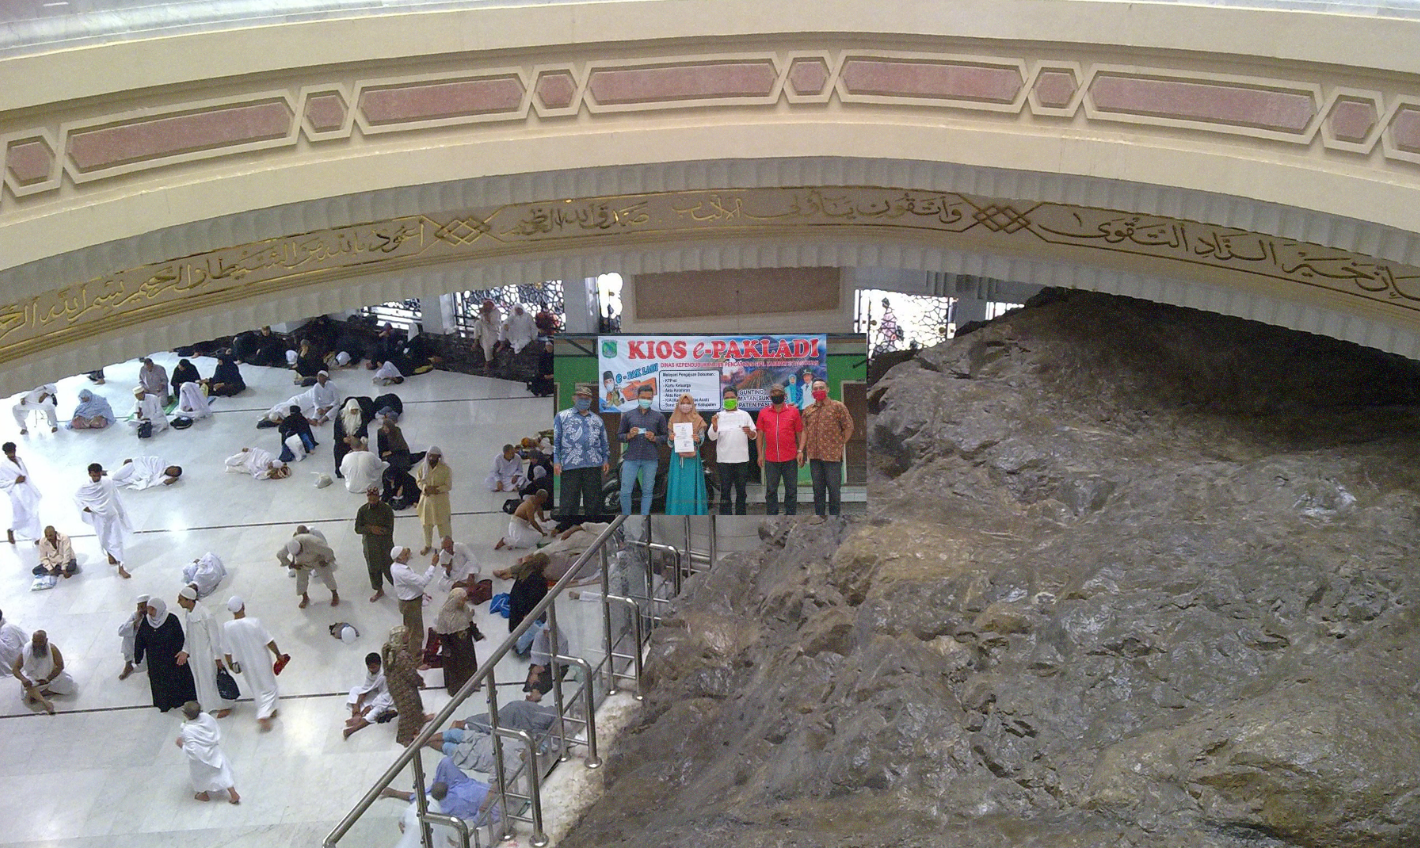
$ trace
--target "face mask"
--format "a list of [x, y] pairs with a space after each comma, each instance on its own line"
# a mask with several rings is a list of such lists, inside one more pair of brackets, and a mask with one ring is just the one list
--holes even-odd
[[683, 403], [679, 405], [680, 412], [685, 413], [691, 413], [694, 409], [694, 404]]
[[590, 407], [591, 403], [590, 399], [584, 398], [578, 398], [574, 400], [575, 408], [580, 411], [587, 411]]
[[816, 401], [824, 401], [828, 395], [827, 390], [819, 389], [813, 391], [812, 394]]
[[726, 410], [732, 411], [736, 409], [738, 405], [737, 399], [733, 398], [727, 398], [723, 401], [723, 405]]
[[784, 403], [785, 399], [785, 395], [781, 394], [771, 394], [771, 402], [775, 405], [780, 405]]
[[649, 409], [652, 403], [652, 400], [647, 398], [638, 398], [638, 407], [643, 410]]

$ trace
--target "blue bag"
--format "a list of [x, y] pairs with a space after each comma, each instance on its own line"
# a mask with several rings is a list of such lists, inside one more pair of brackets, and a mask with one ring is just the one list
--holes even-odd
[[509, 618], [511, 613], [510, 596], [508, 593], [500, 593], [493, 596], [490, 602], [489, 611], [490, 614], [498, 614], [505, 618]]

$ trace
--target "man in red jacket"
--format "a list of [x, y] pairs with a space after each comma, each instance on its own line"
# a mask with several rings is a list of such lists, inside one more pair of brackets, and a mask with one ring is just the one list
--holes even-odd
[[759, 460], [766, 494], [766, 513], [773, 516], [779, 513], [778, 490], [780, 479], [784, 484], [784, 507], [786, 515], [795, 515], [797, 511], [797, 491], [798, 469], [804, 464], [800, 455], [803, 448], [803, 423], [799, 410], [794, 406], [786, 403], [786, 393], [783, 386], [776, 384], [770, 388], [771, 406], [763, 408], [759, 413], [757, 425], [761, 447]]

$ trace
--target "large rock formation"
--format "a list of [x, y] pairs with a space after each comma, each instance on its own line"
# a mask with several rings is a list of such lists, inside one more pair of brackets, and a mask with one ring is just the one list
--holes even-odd
[[608, 790], [566, 845], [898, 846], [903, 845], [1158, 848], [1410, 848], [1420, 843], [1420, 563], [1416, 558], [1420, 475], [1420, 370], [1412, 363], [1333, 341], [1222, 317], [1104, 295], [1054, 295], [895, 368], [874, 388], [870, 439], [876, 465], [869, 519], [851, 524], [765, 525], [766, 547], [692, 581], [670, 624], [657, 634], [649, 671], [654, 681], [638, 723], [611, 757]]

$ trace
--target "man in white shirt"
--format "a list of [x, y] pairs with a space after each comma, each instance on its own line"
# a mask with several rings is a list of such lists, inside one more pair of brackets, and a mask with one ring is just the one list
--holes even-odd
[[141, 386], [134, 389], [135, 401], [133, 416], [129, 423], [137, 428], [145, 423], [151, 424], [153, 435], [168, 428], [169, 424], [163, 409], [163, 403], [159, 396], [147, 392]]
[[433, 564], [422, 574], [416, 573], [408, 564], [413, 553], [409, 547], [395, 547], [391, 552], [392, 563], [391, 572], [394, 593], [398, 601], [400, 611], [411, 640], [411, 650], [418, 652], [423, 642], [425, 632], [422, 616], [423, 597], [425, 589], [438, 573], [438, 566]]
[[2, 447], [5, 459], [0, 460], [0, 488], [8, 494], [12, 509], [12, 522], [7, 532], [9, 544], [16, 544], [14, 533], [18, 531], [27, 538], [39, 539], [39, 521], [37, 510], [41, 495], [31, 480], [27, 465], [16, 453], [17, 447], [13, 442], [6, 442]]
[[38, 545], [40, 564], [49, 574], [68, 578], [78, 571], [77, 559], [73, 551], [72, 544], [68, 536], [58, 532], [54, 526], [46, 526]]
[[135, 458], [125, 459], [122, 466], [111, 476], [115, 484], [137, 490], [141, 490], [160, 485], [171, 485], [179, 479], [182, 473], [182, 467], [175, 465], [168, 465], [161, 458], [154, 456], [142, 456]]
[[522, 459], [517, 454], [513, 445], [505, 443], [500, 454], [496, 456], [492, 469], [484, 482], [491, 492], [515, 492], [522, 486], [525, 481]]
[[20, 435], [26, 435], [29, 414], [37, 411], [44, 415], [51, 428], [51, 432], [57, 432], [57, 417], [56, 413], [57, 397], [57, 387], [53, 384], [47, 384], [25, 393], [13, 408], [13, 413], [20, 430]]
[[750, 468], [749, 441], [757, 438], [755, 423], [749, 413], [738, 408], [738, 391], [731, 386], [723, 391], [723, 410], [713, 415], [708, 432], [710, 439], [717, 442], [716, 455], [718, 476], [721, 495], [720, 515], [731, 515], [731, 490], [733, 486], [736, 503], [733, 514], [746, 515], [746, 486]]
[[470, 592], [480, 577], [480, 568], [475, 554], [467, 544], [455, 542], [451, 536], [443, 536], [439, 549], [434, 552], [433, 563], [441, 567], [445, 573], [440, 584], [449, 590], [461, 586]]
[[323, 423], [330, 420], [335, 414], [338, 407], [338, 395], [327, 371], [318, 371], [315, 384], [307, 392], [311, 402], [309, 405], [314, 407], [313, 424]]
[[198, 701], [216, 718], [225, 718], [231, 711], [234, 703], [222, 698], [217, 686], [217, 670], [222, 667], [225, 649], [222, 637], [223, 630], [210, 611], [198, 599], [198, 592], [189, 584], [178, 593], [178, 605], [184, 609], [184, 643], [176, 659], [179, 665], [188, 665], [193, 677]]
[[484, 370], [486, 375], [492, 372], [494, 361], [495, 350], [501, 334], [502, 317], [495, 303], [491, 300], [485, 299], [481, 305], [478, 319], [475, 323], [473, 336], [482, 349], [485, 360]]

